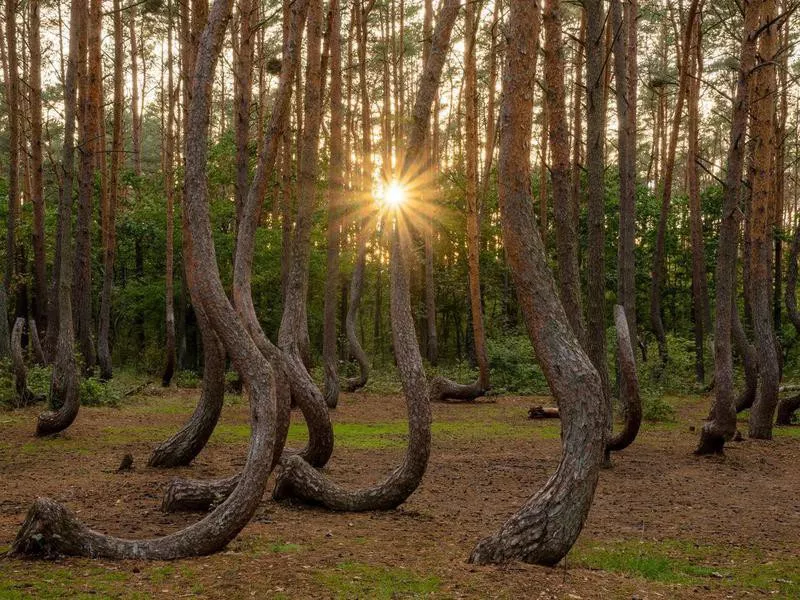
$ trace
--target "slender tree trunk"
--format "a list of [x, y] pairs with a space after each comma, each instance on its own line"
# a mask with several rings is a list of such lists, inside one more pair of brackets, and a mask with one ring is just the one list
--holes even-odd
[[340, 232], [342, 224], [342, 210], [341, 205], [344, 188], [344, 164], [343, 127], [344, 107], [342, 101], [341, 10], [338, 0], [331, 0], [329, 7], [332, 17], [330, 31], [330, 67], [331, 73], [330, 96], [331, 113], [330, 128], [330, 159], [328, 175], [328, 215], [325, 296], [324, 297], [323, 350], [325, 381], [325, 395], [326, 403], [330, 409], [337, 406], [339, 392], [337, 344], [337, 301], [340, 275], [339, 270]]
[[604, 172], [605, 122], [604, 65], [605, 47], [603, 25], [605, 18], [602, 4], [595, 5], [593, 0], [592, 5], [597, 12], [591, 18], [587, 9], [587, 31], [586, 46], [587, 60], [586, 73], [587, 107], [587, 143], [586, 160], [587, 164], [588, 214], [587, 301], [587, 352], [600, 376], [604, 390], [608, 390], [608, 371], [606, 354], [605, 283], [605, 195]]
[[[530, 35], [537, 17], [535, 3], [528, 0], [512, 0], [507, 30], [507, 61], [503, 84], [499, 167], [500, 189], [500, 208], [505, 248], [530, 338], [552, 391], [558, 401], [562, 419], [562, 455], [558, 469], [541, 490], [534, 495], [491, 536], [478, 543], [470, 558], [472, 563], [493, 563], [519, 560], [547, 565], [555, 565], [567, 554], [580, 533], [591, 505], [603, 457], [607, 426], [607, 411], [601, 379], [574, 334], [558, 297], [555, 283], [535, 221], [531, 200], [528, 143], [531, 120], [534, 71], [531, 67], [534, 41]], [[600, 1], [590, 0], [585, 3], [589, 23], [603, 23]]]
[[759, 9], [757, 0], [747, 0], [743, 3], [744, 13], [744, 22], [738, 79], [731, 123], [731, 129], [717, 259], [716, 274], [716, 307], [714, 339], [715, 381], [715, 397], [710, 419], [702, 428], [697, 454], [722, 453], [725, 442], [734, 436], [736, 429], [736, 405], [734, 399], [734, 380], [732, 350], [732, 330], [740, 329], [740, 336], [745, 337], [739, 319], [735, 296], [737, 247], [741, 217], [739, 206], [744, 160], [751, 80], [756, 54], [756, 32], [759, 21]]
[[578, 224], [570, 195], [570, 155], [568, 123], [564, 82], [565, 65], [561, 35], [562, 25], [562, 12], [560, 0], [545, 0], [543, 19], [545, 33], [544, 64], [545, 94], [547, 98], [549, 139], [552, 155], [550, 172], [552, 181], [553, 203], [558, 264], [558, 281], [560, 298], [574, 333], [580, 342], [585, 343], [585, 332], [582, 315], [581, 290], [578, 253], [579, 239], [577, 229]]
[[750, 283], [751, 307], [755, 342], [759, 356], [759, 390], [750, 413], [749, 434], [752, 438], [771, 439], [774, 415], [778, 400], [780, 372], [777, 344], [771, 313], [771, 288], [774, 212], [775, 205], [774, 172], [777, 145], [775, 127], [776, 61], [779, 52], [778, 41], [777, 4], [774, 0], [765, 0], [761, 5], [760, 27], [764, 28], [759, 40], [752, 109], [754, 148], [752, 190], [752, 245], [750, 261]]
[[32, 242], [34, 257], [34, 316], [39, 328], [47, 329], [47, 273], [45, 247], [44, 214], [45, 209], [43, 179], [42, 134], [42, 93], [41, 70], [41, 35], [40, 0], [30, 0], [28, 6], [29, 11], [30, 81], [30, 109], [31, 131], [30, 145], [31, 175], [31, 199], [33, 210]]
[[688, 116], [687, 133], [688, 137], [687, 170], [690, 222], [690, 233], [692, 257], [692, 305], [694, 325], [695, 359], [695, 371], [698, 382], [705, 381], [704, 351], [705, 329], [705, 308], [707, 304], [707, 288], [705, 254], [703, 239], [699, 177], [697, 168], [700, 124], [699, 106], [700, 94], [700, 81], [702, 65], [700, 51], [700, 29], [702, 25], [701, 13], [697, 14], [689, 57], [688, 74]]
[[130, 42], [131, 64], [131, 80], [132, 84], [131, 107], [132, 122], [131, 131], [133, 150], [133, 159], [134, 169], [137, 175], [141, 175], [142, 171], [141, 156], [141, 142], [139, 88], [139, 76], [138, 59], [139, 49], [137, 44], [136, 27], [136, 6], [134, 5], [128, 9], [128, 22]]
[[6, 0], [5, 11], [7, 51], [7, 66], [5, 70], [6, 86], [6, 101], [8, 125], [8, 210], [6, 224], [6, 261], [4, 277], [4, 286], [6, 302], [0, 304], [0, 309], [4, 309], [0, 316], [3, 320], [3, 324], [0, 328], [2, 339], [0, 343], [0, 357], [8, 355], [9, 347], [7, 302], [11, 301], [16, 291], [15, 280], [17, 267], [16, 262], [17, 249], [16, 232], [20, 209], [19, 184], [19, 154], [20, 134], [19, 111], [19, 83], [17, 49], [16, 0]]
[[[433, 220], [429, 218], [426, 224], [424, 234], [425, 286], [426, 342], [426, 354], [431, 365], [437, 366], [439, 356], [438, 339], [436, 319], [436, 294], [434, 256], [434, 239]], [[423, 65], [427, 63], [430, 53], [433, 12], [432, 0], [424, 0], [423, 29], [423, 44], [422, 57]], [[436, 189], [436, 174], [438, 170], [435, 164], [438, 160], [438, 156], [434, 149], [433, 139], [427, 149], [427, 156], [434, 181], [433, 189]], [[438, 129], [438, 119], [434, 116], [434, 128]], [[427, 194], [424, 200], [428, 199]]]
[[[165, 294], [165, 364], [162, 376], [162, 387], [169, 387], [175, 371], [176, 359], [176, 343], [174, 297], [174, 201], [175, 191], [174, 168], [174, 147], [175, 143], [174, 132], [176, 127], [175, 112], [176, 91], [174, 79], [172, 27], [172, 19], [170, 19], [168, 30], [167, 81], [168, 92], [165, 143], [165, 172], [166, 220]], [[168, 3], [170, 16], [172, 12], [172, 0]]]
[[626, 0], [622, 9], [622, 0], [612, 0], [611, 6], [612, 26], [615, 32], [613, 47], [616, 84], [618, 127], [618, 154], [620, 185], [620, 216], [618, 254], [617, 302], [624, 307], [629, 331], [634, 348], [636, 344], [636, 323], [635, 251], [636, 219], [636, 150], [637, 80], [637, 30], [636, 21], [638, 9], [636, 0]]
[[650, 297], [650, 315], [651, 327], [658, 343], [662, 367], [668, 359], [665, 330], [663, 325], [661, 300], [666, 270], [666, 230], [671, 201], [676, 151], [684, 105], [689, 87], [688, 66], [696, 17], [704, 0], [692, 0], [688, 10], [682, 35], [682, 46], [679, 58], [679, 83], [672, 128], [669, 139], [669, 145], [664, 165], [661, 205], [651, 276]]
[[50, 318], [51, 327], [57, 321], [58, 333], [51, 351], [53, 366], [50, 387], [50, 406], [61, 406], [56, 410], [43, 412], [38, 417], [36, 435], [42, 436], [60, 432], [71, 425], [78, 413], [79, 407], [78, 384], [78, 371], [74, 355], [75, 345], [72, 316], [72, 218], [74, 163], [74, 138], [76, 114], [78, 74], [84, 35], [88, 17], [87, 0], [71, 0], [69, 48], [64, 89], [64, 142], [62, 152], [62, 183], [59, 193], [57, 235], [58, 278], [55, 290], [58, 317], [56, 321]]
[[94, 180], [96, 160], [95, 155], [99, 133], [98, 128], [98, 117], [100, 106], [100, 95], [101, 76], [93, 67], [89, 57], [94, 51], [95, 40], [99, 41], [99, 32], [95, 36], [95, 13], [90, 7], [87, 25], [83, 30], [82, 47], [80, 51], [78, 75], [79, 81], [79, 150], [78, 201], [75, 240], [73, 304], [73, 318], [78, 347], [84, 362], [83, 366], [87, 373], [91, 373], [96, 361], [95, 348], [92, 337], [91, 251]]

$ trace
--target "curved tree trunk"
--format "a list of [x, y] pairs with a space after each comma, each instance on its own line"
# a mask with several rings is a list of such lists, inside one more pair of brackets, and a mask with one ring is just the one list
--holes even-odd
[[57, 235], [57, 275], [55, 291], [56, 317], [48, 319], [49, 327], [59, 327], [51, 350], [53, 356], [51, 381], [49, 394], [51, 406], [60, 406], [57, 410], [44, 412], [38, 416], [36, 435], [41, 436], [58, 433], [71, 425], [78, 413], [79, 407], [78, 372], [75, 357], [75, 341], [72, 318], [72, 217], [74, 166], [74, 140], [79, 51], [88, 13], [86, 0], [72, 0], [70, 15], [70, 40], [64, 91], [64, 142], [62, 152], [62, 183], [59, 193]]
[[737, 308], [732, 315], [732, 339], [742, 360], [745, 379], [745, 386], [735, 401], [736, 412], [740, 413], [752, 407], [757, 393], [759, 365], [759, 358], [755, 347], [747, 336]]
[[207, 320], [200, 310], [197, 310], [198, 321], [203, 337], [204, 361], [203, 386], [200, 399], [188, 422], [180, 430], [154, 450], [148, 461], [148, 466], [166, 468], [182, 466], [188, 466], [205, 446], [217, 424], [223, 405], [225, 386], [225, 366], [226, 354], [216, 336], [210, 328]]
[[[294, 498], [323, 505], [331, 510], [354, 511], [381, 510], [393, 508], [404, 502], [419, 485], [426, 469], [430, 451], [430, 433], [431, 416], [428, 389], [411, 311], [410, 285], [407, 244], [412, 230], [400, 207], [396, 215], [396, 222], [392, 237], [391, 278], [391, 321], [394, 346], [409, 415], [409, 443], [404, 461], [386, 480], [374, 486], [356, 491], [347, 491], [297, 457], [291, 457], [283, 462], [274, 493], [276, 499]], [[420, 80], [400, 181], [407, 183], [417, 181], [428, 166], [419, 159], [423, 154], [433, 100], [438, 87], [452, 29], [460, 8], [459, 0], [445, 0], [440, 10], [433, 38], [430, 56]]]
[[756, 53], [756, 39], [755, 32], [758, 22], [757, 3], [753, 0], [744, 0], [744, 28], [736, 95], [734, 103], [727, 167], [717, 259], [716, 284], [716, 316], [714, 338], [715, 380], [715, 398], [710, 419], [703, 426], [696, 454], [700, 455], [722, 453], [725, 443], [734, 437], [736, 430], [736, 415], [738, 407], [734, 399], [733, 364], [731, 341], [733, 337], [740, 349], [745, 367], [746, 386], [743, 404], [751, 405], [756, 390], [757, 374], [752, 367], [756, 358], [747, 340], [739, 318], [735, 295], [737, 246], [739, 234], [741, 215], [739, 204], [746, 138], [747, 119], [749, 110], [749, 86]]
[[27, 369], [25, 365], [22, 344], [22, 335], [25, 324], [24, 318], [18, 316], [12, 329], [11, 340], [11, 351], [15, 392], [16, 395], [14, 404], [16, 408], [22, 408], [44, 398], [37, 398], [27, 386]]
[[611, 438], [606, 445], [606, 460], [610, 459], [610, 452], [623, 450], [634, 442], [640, 429], [642, 418], [642, 405], [633, 347], [625, 308], [619, 304], [614, 307], [614, 314], [617, 336], [618, 360], [621, 373], [620, 396], [624, 411], [624, 428]]
[[367, 247], [367, 241], [372, 232], [372, 228], [362, 222], [362, 229], [358, 241], [358, 252], [350, 284], [345, 326], [349, 353], [357, 362], [359, 367], [359, 375], [355, 377], [346, 379], [343, 383], [343, 387], [346, 392], [354, 392], [366, 385], [370, 371], [369, 361], [360, 343], [356, 327], [361, 298], [363, 291], [365, 274]]
[[[508, 24], [507, 63], [503, 81], [499, 167], [501, 220], [506, 251], [529, 336], [552, 391], [559, 404], [562, 420], [562, 456], [558, 469], [541, 490], [533, 496], [492, 535], [480, 541], [469, 558], [472, 563], [493, 563], [519, 560], [553, 566], [567, 554], [581, 530], [590, 508], [603, 459], [608, 412], [600, 376], [575, 336], [560, 301], [535, 220], [531, 199], [528, 143], [532, 114], [532, 94], [534, 75], [530, 68], [535, 43], [529, 35], [536, 17], [536, 6], [528, 0], [512, 0]], [[592, 0], [585, 3], [589, 24], [601, 17], [601, 2]]]
[[[798, 273], [798, 255], [800, 255], [800, 223], [795, 227], [788, 261], [784, 296], [787, 315], [795, 328], [797, 335], [800, 335], [800, 312], [798, 311], [796, 294]], [[777, 412], [777, 424], [782, 425], [790, 424], [793, 413], [800, 407], [800, 395], [795, 397], [783, 399], [779, 401]]]
[[36, 364], [41, 365], [46, 365], [46, 360], [40, 339], [35, 319], [31, 318], [28, 320], [29, 332], [29, 339], [33, 353], [33, 358]]

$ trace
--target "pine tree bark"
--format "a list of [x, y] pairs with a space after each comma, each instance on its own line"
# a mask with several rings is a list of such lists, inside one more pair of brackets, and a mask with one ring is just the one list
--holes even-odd
[[[716, 307], [714, 339], [715, 381], [715, 397], [711, 413], [712, 418], [704, 424], [696, 453], [700, 455], [722, 452], [726, 441], [732, 439], [736, 431], [736, 404], [734, 398], [734, 381], [732, 347], [732, 329], [741, 328], [735, 299], [737, 246], [742, 215], [739, 206], [744, 160], [751, 80], [756, 54], [756, 30], [759, 18], [758, 3], [754, 0], [747, 0], [743, 3], [744, 21], [738, 78], [731, 122], [731, 129], [716, 268]], [[743, 329], [739, 334], [744, 337]]]
[[0, 345], [1, 356], [8, 356], [8, 334], [7, 303], [11, 301], [16, 290], [15, 280], [17, 267], [16, 263], [17, 247], [16, 236], [20, 210], [19, 183], [19, 154], [20, 134], [19, 111], [19, 82], [17, 48], [17, 32], [16, 15], [17, 1], [8, 0], [5, 4], [6, 40], [7, 44], [6, 93], [6, 102], [8, 125], [8, 211], [6, 221], [6, 261], [4, 277], [4, 285], [6, 301], [0, 308], [5, 308], [0, 317], [5, 320]]
[[774, 170], [777, 145], [774, 122], [775, 114], [775, 98], [777, 87], [775, 62], [778, 57], [778, 40], [777, 5], [775, 0], [765, 0], [761, 5], [761, 16], [759, 25], [763, 30], [759, 39], [751, 114], [752, 122], [752, 137], [754, 141], [751, 213], [752, 224], [751, 237], [752, 243], [750, 261], [750, 290], [753, 330], [759, 357], [759, 390], [750, 413], [749, 434], [751, 438], [771, 439], [774, 415], [778, 400], [780, 372], [777, 344], [771, 313], [771, 276], [773, 243], [772, 236], [774, 202]]
[[131, 130], [133, 162], [135, 172], [138, 176], [142, 174], [141, 152], [141, 122], [139, 94], [139, 78], [138, 57], [139, 51], [136, 34], [136, 5], [132, 5], [128, 10], [128, 23], [130, 44], [131, 68], [131, 80], [132, 84], [131, 97], [131, 117], [132, 119]]
[[52, 370], [49, 396], [51, 406], [61, 406], [57, 410], [43, 412], [38, 416], [36, 436], [44, 436], [60, 432], [69, 427], [77, 416], [79, 408], [78, 371], [75, 359], [75, 340], [72, 317], [72, 280], [73, 276], [72, 249], [72, 219], [74, 164], [74, 136], [76, 120], [77, 91], [80, 56], [88, 18], [87, 0], [71, 0], [69, 46], [64, 89], [64, 139], [61, 164], [62, 174], [59, 193], [56, 256], [58, 260], [55, 294], [57, 310], [57, 319], [49, 319], [50, 326], [58, 325], [57, 337], [52, 347]]
[[566, 93], [564, 83], [565, 64], [561, 34], [562, 26], [562, 12], [560, 0], [545, 0], [543, 22], [545, 34], [544, 65], [545, 94], [547, 98], [550, 146], [552, 155], [550, 171], [552, 183], [553, 205], [558, 268], [558, 284], [561, 301], [576, 337], [583, 343], [585, 339], [578, 254], [579, 250], [578, 224], [577, 213], [570, 195], [570, 154], [568, 123], [566, 108]]
[[340, 249], [340, 232], [342, 224], [342, 195], [344, 191], [344, 165], [343, 126], [344, 108], [342, 100], [341, 9], [338, 0], [331, 0], [329, 10], [332, 16], [330, 28], [330, 67], [331, 73], [330, 96], [331, 113], [330, 126], [330, 160], [328, 174], [328, 214], [325, 293], [324, 297], [323, 350], [325, 384], [324, 389], [326, 405], [330, 408], [335, 408], [338, 403], [339, 389], [337, 339], [337, 305], [340, 275], [339, 259]]
[[[534, 495], [492, 535], [479, 542], [469, 558], [472, 563], [496, 563], [516, 560], [554, 566], [566, 555], [579, 535], [589, 511], [598, 479], [605, 444], [608, 414], [601, 379], [573, 332], [559, 298], [536, 222], [531, 201], [528, 142], [532, 116], [532, 92], [535, 76], [531, 66], [534, 42], [530, 35], [536, 16], [535, 3], [528, 0], [511, 0], [507, 28], [506, 69], [504, 74], [501, 113], [499, 176], [504, 185], [500, 186], [500, 208], [505, 248], [529, 336], [552, 391], [558, 402], [562, 419], [562, 455], [558, 469], [541, 490]], [[602, 22], [601, 2], [590, 0], [585, 3], [589, 23]]]
[[40, 328], [47, 329], [47, 272], [45, 248], [44, 214], [45, 208], [43, 178], [42, 122], [41, 40], [40, 0], [30, 0], [28, 5], [29, 13], [30, 79], [30, 110], [31, 132], [30, 146], [31, 176], [31, 201], [33, 208], [32, 242], [34, 257], [34, 300], [33, 315]]
[[587, 352], [599, 374], [605, 391], [609, 389], [609, 383], [606, 353], [605, 255], [605, 184], [604, 180], [605, 160], [605, 122], [606, 102], [604, 90], [604, 59], [605, 53], [604, 30], [605, 15], [602, 4], [591, 3], [593, 11], [591, 17], [587, 7], [586, 61], [587, 127], [587, 147], [586, 151], [588, 223], [587, 288], [586, 310], [587, 314]]

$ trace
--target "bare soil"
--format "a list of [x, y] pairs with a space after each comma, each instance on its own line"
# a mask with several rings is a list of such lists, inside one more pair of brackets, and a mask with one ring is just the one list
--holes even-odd
[[[800, 598], [800, 452], [800, 428], [782, 428], [773, 442], [744, 441], [732, 444], [723, 458], [698, 458], [692, 455], [709, 399], [699, 397], [670, 399], [676, 407], [676, 422], [645, 425], [635, 445], [613, 458], [613, 468], [604, 470], [588, 522], [575, 549], [561, 566], [552, 569], [520, 564], [498, 567], [475, 567], [465, 562], [475, 542], [494, 530], [556, 470], [560, 450], [558, 421], [530, 421], [525, 417], [530, 406], [550, 403], [548, 398], [502, 397], [493, 402], [434, 406], [434, 450], [424, 483], [401, 509], [384, 513], [338, 514], [314, 508], [275, 504], [267, 494], [255, 519], [225, 551], [213, 556], [170, 563], [116, 562], [66, 558], [53, 562], [0, 560], [0, 598], [92, 597], [325, 598], [715, 598]], [[167, 471], [145, 467], [151, 449], [179, 427], [194, 407], [198, 390], [151, 390], [117, 408], [85, 408], [66, 434], [42, 441], [33, 437], [37, 408], [0, 414], [0, 552], [8, 548], [34, 497], [45, 495], [65, 503], [94, 529], [124, 537], [154, 537], [173, 531], [199, 518], [197, 514], [166, 515], [159, 511], [162, 487], [174, 476], [209, 478], [228, 475], [242, 465], [247, 445], [247, 401], [228, 401], [217, 433], [192, 467]], [[383, 478], [403, 459], [405, 406], [402, 396], [346, 395], [333, 415], [339, 442], [326, 472], [341, 483], [355, 487]], [[291, 444], [302, 444], [302, 419], [296, 413]], [[126, 452], [134, 456], [134, 471], [115, 472]]]

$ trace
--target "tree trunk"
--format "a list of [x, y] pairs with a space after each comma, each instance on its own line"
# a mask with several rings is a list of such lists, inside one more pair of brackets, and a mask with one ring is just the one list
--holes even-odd
[[361, 298], [363, 291], [366, 265], [367, 241], [373, 232], [368, 219], [364, 219], [361, 224], [361, 228], [357, 240], [357, 255], [350, 283], [345, 326], [349, 355], [357, 361], [359, 368], [359, 375], [346, 379], [343, 383], [343, 389], [347, 392], [353, 393], [365, 386], [369, 378], [370, 366], [369, 360], [361, 345], [356, 327]]
[[[175, 90], [173, 71], [172, 18], [170, 20], [168, 30], [168, 72], [167, 85], [168, 89], [166, 130], [165, 139], [165, 171], [166, 221], [165, 293], [165, 364], [162, 376], [162, 387], [168, 387], [171, 383], [175, 371], [176, 361], [176, 343], [174, 297], [174, 198], [175, 192], [174, 169], [174, 132], [176, 127], [175, 116], [176, 88]], [[172, 0], [169, 1], [169, 13], [172, 13]], [[204, 384], [207, 371], [204, 374]]]
[[761, 5], [760, 28], [764, 29], [760, 36], [754, 84], [752, 110], [752, 137], [754, 141], [752, 192], [751, 230], [752, 242], [750, 262], [750, 284], [751, 306], [755, 342], [759, 356], [759, 390], [750, 413], [749, 434], [751, 438], [771, 439], [774, 414], [777, 405], [780, 373], [776, 349], [777, 345], [771, 311], [771, 274], [773, 245], [772, 236], [774, 202], [774, 171], [776, 150], [775, 115], [775, 95], [777, 90], [775, 61], [778, 55], [777, 6], [775, 0], [765, 0]]
[[33, 318], [28, 320], [29, 330], [29, 339], [33, 354], [33, 358], [36, 364], [43, 366], [47, 364], [47, 361], [41, 344], [36, 322]]
[[625, 310], [623, 306], [618, 304], [614, 308], [614, 314], [617, 337], [618, 359], [621, 374], [620, 381], [620, 398], [624, 411], [624, 427], [607, 442], [605, 450], [607, 464], [610, 458], [610, 452], [623, 450], [634, 442], [640, 429], [642, 418], [642, 405], [636, 366], [635, 356]]
[[91, 228], [93, 205], [95, 151], [97, 134], [97, 116], [99, 96], [95, 92], [96, 81], [90, 72], [88, 53], [94, 27], [92, 10], [90, 9], [87, 23], [83, 30], [78, 67], [79, 105], [79, 163], [74, 265], [73, 308], [73, 320], [78, 347], [83, 359], [83, 367], [86, 374], [91, 373], [95, 363], [95, 349], [92, 341], [91, 278]]
[[[394, 508], [406, 500], [419, 485], [426, 469], [430, 451], [431, 434], [430, 430], [431, 416], [427, 385], [411, 309], [410, 282], [408, 262], [411, 226], [401, 208], [397, 209], [392, 239], [392, 249], [390, 265], [392, 330], [395, 353], [409, 414], [409, 442], [404, 462], [388, 478], [375, 486], [355, 491], [348, 491], [328, 479], [320, 472], [312, 468], [298, 457], [291, 457], [284, 461], [274, 492], [276, 500], [290, 497], [321, 504], [332, 510], [353, 511], [384, 510]], [[413, 182], [425, 177], [426, 163], [421, 159], [429, 131], [430, 117], [434, 94], [438, 88], [451, 34], [460, 6], [459, 0], [445, 0], [439, 12], [429, 58], [421, 77], [400, 176], [401, 182]]]
[[552, 186], [558, 270], [558, 284], [561, 301], [575, 335], [581, 343], [585, 342], [585, 331], [582, 314], [581, 291], [579, 264], [579, 245], [577, 212], [570, 195], [570, 178], [569, 133], [564, 82], [565, 63], [563, 58], [562, 29], [562, 12], [560, 0], [545, 0], [543, 22], [545, 33], [544, 64], [545, 94], [547, 98], [550, 148], [552, 153], [550, 170]]
[[27, 386], [27, 369], [24, 360], [22, 344], [22, 335], [26, 320], [22, 317], [18, 317], [15, 321], [11, 336], [11, 344], [12, 364], [15, 393], [14, 408], [21, 408], [43, 399], [35, 396]]
[[474, 3], [468, 2], [465, 6], [465, 38], [466, 42], [465, 63], [464, 98], [466, 107], [465, 116], [466, 188], [466, 231], [470, 310], [475, 357], [479, 371], [478, 381], [468, 385], [459, 384], [443, 377], [435, 377], [431, 383], [430, 395], [432, 401], [441, 401], [446, 399], [473, 400], [487, 392], [490, 386], [488, 358], [481, 300], [480, 273], [480, 211], [478, 193], [478, 104], [476, 47], [477, 26]]
[[671, 201], [675, 158], [683, 110], [690, 82], [688, 75], [689, 52], [692, 45], [694, 27], [696, 23], [696, 18], [703, 0], [692, 0], [689, 7], [682, 36], [682, 47], [679, 59], [679, 84], [673, 121], [665, 163], [662, 188], [661, 209], [658, 225], [651, 277], [650, 296], [650, 319], [652, 329], [658, 343], [662, 367], [666, 365], [668, 358], [665, 332], [662, 317], [661, 297], [663, 292], [666, 266], [666, 230]]
[[[434, 235], [432, 219], [428, 219], [424, 231], [425, 310], [426, 320], [426, 355], [429, 362], [435, 367], [438, 363], [439, 354], [436, 316], [436, 294], [434, 260]], [[432, 0], [424, 0], [422, 62], [424, 67], [429, 57], [431, 44], [433, 12]], [[434, 183], [433, 189], [436, 190], [436, 175], [438, 171], [438, 158], [436, 146], [433, 139], [428, 143], [427, 152], [427, 158]], [[434, 116], [434, 137], [437, 137], [438, 119]], [[422, 189], [422, 193], [426, 194], [423, 200], [434, 200]]]
[[307, 303], [311, 233], [316, 195], [318, 164], [318, 148], [322, 109], [321, 91], [324, 74], [321, 69], [322, 8], [320, 0], [311, 0], [308, 17], [306, 46], [307, 50], [301, 158], [299, 165], [297, 209], [294, 234], [292, 238], [292, 262], [290, 267], [278, 340], [278, 345], [290, 358], [301, 359], [308, 369], [311, 360], [307, 316]]
[[132, 84], [131, 107], [131, 116], [132, 120], [131, 131], [133, 150], [133, 156], [134, 168], [136, 175], [142, 175], [141, 154], [141, 123], [139, 95], [138, 55], [139, 51], [137, 43], [136, 32], [136, 5], [132, 5], [128, 10], [129, 14], [128, 24], [129, 28], [131, 61], [131, 80]]
[[111, 311], [116, 243], [116, 210], [119, 197], [120, 173], [124, 158], [123, 130], [124, 94], [123, 80], [124, 60], [123, 27], [120, 0], [114, 0], [113, 24], [115, 45], [114, 53], [113, 112], [111, 162], [108, 191], [105, 197], [105, 204], [102, 208], [103, 264], [104, 269], [100, 305], [98, 340], [98, 359], [101, 380], [109, 380], [113, 375], [113, 368], [110, 345]]
[[47, 329], [47, 273], [45, 247], [44, 214], [45, 210], [43, 176], [42, 133], [42, 106], [40, 12], [40, 0], [30, 0], [28, 7], [29, 11], [30, 81], [30, 110], [31, 132], [30, 142], [31, 178], [31, 201], [33, 208], [32, 242], [34, 257], [34, 304], [33, 315], [40, 327]]
[[[552, 391], [559, 404], [562, 420], [562, 455], [558, 469], [541, 490], [534, 495], [492, 535], [479, 542], [469, 558], [472, 563], [495, 563], [517, 560], [553, 566], [566, 555], [579, 535], [589, 511], [598, 479], [606, 437], [608, 415], [601, 379], [573, 332], [559, 299], [555, 283], [535, 221], [531, 199], [528, 142], [531, 123], [534, 74], [532, 67], [534, 41], [530, 35], [537, 16], [536, 4], [527, 0], [512, 0], [507, 30], [508, 41], [501, 110], [499, 177], [504, 183], [500, 188], [500, 208], [505, 248], [529, 336]], [[601, 2], [590, 0], [585, 3], [589, 24], [603, 22]], [[596, 39], [597, 32], [593, 26], [589, 40]]]
[[700, 190], [697, 163], [699, 159], [699, 143], [700, 117], [699, 112], [700, 90], [700, 79], [702, 75], [702, 60], [700, 51], [702, 19], [698, 12], [689, 58], [688, 75], [689, 79], [688, 102], [688, 118], [687, 133], [688, 137], [687, 170], [690, 222], [690, 232], [692, 259], [692, 306], [694, 325], [695, 359], [695, 371], [698, 382], [703, 382], [705, 378], [704, 349], [705, 342], [706, 308], [708, 304], [708, 294], [706, 274], [705, 251], [703, 239]]
[[337, 343], [337, 304], [340, 275], [339, 268], [340, 240], [340, 232], [342, 224], [342, 197], [344, 190], [344, 164], [343, 127], [344, 107], [342, 101], [341, 12], [338, 0], [331, 0], [329, 10], [332, 16], [330, 28], [330, 67], [331, 73], [330, 96], [331, 113], [330, 128], [330, 159], [328, 175], [328, 216], [325, 293], [324, 298], [324, 314], [323, 351], [325, 384], [324, 390], [327, 407], [334, 408], [338, 405], [339, 389]]
[[[6, 302], [12, 301], [15, 294], [16, 262], [17, 247], [16, 232], [20, 209], [19, 184], [19, 146], [20, 142], [19, 121], [19, 82], [17, 53], [16, 16], [17, 1], [8, 0], [5, 4], [5, 13], [7, 49], [6, 88], [6, 101], [8, 125], [8, 179], [7, 183], [8, 203], [8, 211], [6, 221], [6, 248], [4, 282]], [[8, 344], [8, 329], [7, 311], [0, 315], [6, 322], [2, 333], [4, 338], [0, 350], [8, 350], [2, 347]]]
[[618, 121], [618, 154], [620, 189], [619, 235], [617, 261], [617, 302], [624, 307], [632, 345], [636, 346], [636, 302], [635, 271], [636, 199], [636, 168], [637, 62], [637, 30], [636, 21], [638, 8], [635, 0], [626, 0], [624, 18], [620, 0], [611, 0], [611, 21], [615, 34], [613, 46], [616, 84], [616, 98]]
[[57, 410], [42, 412], [38, 418], [36, 435], [41, 436], [58, 433], [71, 425], [78, 413], [79, 407], [78, 373], [75, 357], [75, 341], [72, 317], [72, 220], [74, 161], [74, 136], [76, 116], [77, 86], [80, 52], [84, 45], [81, 39], [85, 34], [88, 13], [86, 0], [71, 0], [69, 49], [64, 89], [64, 142], [62, 152], [62, 184], [59, 191], [57, 234], [57, 254], [58, 261], [56, 287], [57, 320], [49, 319], [50, 327], [56, 322], [58, 326], [58, 333], [54, 345], [51, 349], [53, 361], [50, 389], [50, 406], [60, 406]]
[[[696, 454], [722, 453], [725, 442], [731, 440], [736, 431], [736, 406], [734, 400], [734, 380], [731, 341], [732, 329], [740, 328], [740, 336], [744, 338], [744, 332], [739, 321], [735, 295], [737, 245], [742, 214], [739, 208], [749, 106], [749, 88], [756, 55], [756, 32], [759, 16], [758, 3], [754, 0], [746, 0], [743, 5], [744, 11], [744, 24], [737, 86], [733, 109], [718, 251], [716, 271], [716, 307], [714, 339], [715, 381], [715, 397], [710, 420], [704, 424]], [[751, 381], [747, 366], [748, 362], [745, 356], [746, 380]], [[748, 342], [744, 339], [742, 346], [746, 347]]]
[[603, 31], [605, 16], [601, 3], [594, 22], [587, 13], [587, 56], [586, 73], [587, 107], [587, 140], [586, 161], [587, 165], [588, 243], [587, 270], [587, 352], [599, 374], [605, 390], [608, 396], [609, 383], [606, 353], [605, 284], [605, 184], [604, 180], [605, 160], [605, 121], [606, 103], [604, 91], [604, 65], [605, 47]]

